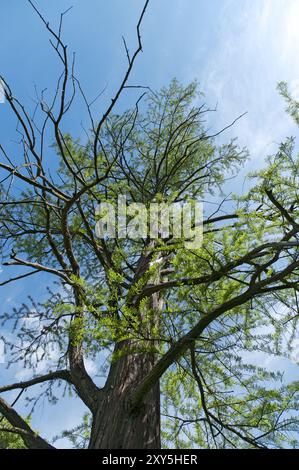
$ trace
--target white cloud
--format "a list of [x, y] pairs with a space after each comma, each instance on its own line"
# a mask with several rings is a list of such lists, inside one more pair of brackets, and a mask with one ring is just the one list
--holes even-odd
[[298, 54], [299, 32], [298, 24], [299, 14], [299, 0], [227, 0], [219, 13], [215, 37], [206, 54], [204, 69], [200, 70], [199, 76], [203, 77], [202, 87], [206, 94], [208, 103], [219, 102], [218, 111], [215, 117], [217, 128], [223, 127], [237, 116], [248, 110], [248, 114], [229, 132], [233, 135], [239, 136], [240, 142], [248, 147], [257, 164], [277, 148], [277, 144], [288, 135], [296, 135], [297, 130], [291, 119], [284, 112], [285, 104], [276, 89], [277, 83], [282, 80], [288, 81], [295, 93], [299, 93], [299, 67]]
[[[44, 350], [41, 346], [37, 348], [36, 355], [32, 360], [31, 366], [26, 368], [22, 367], [18, 369], [15, 373], [15, 378], [18, 380], [24, 380], [32, 378], [33, 374], [40, 375], [47, 372], [52, 369], [55, 370], [55, 364], [58, 360], [61, 354], [58, 347], [50, 349], [47, 352], [46, 359], [44, 356]], [[26, 347], [26, 344], [23, 345]]]
[[89, 375], [94, 376], [98, 371], [98, 369], [95, 361], [91, 359], [87, 358], [85, 360], [85, 366], [86, 370]]

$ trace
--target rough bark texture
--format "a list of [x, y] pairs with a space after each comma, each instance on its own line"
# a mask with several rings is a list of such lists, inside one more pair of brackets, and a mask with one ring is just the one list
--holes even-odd
[[[160, 396], [160, 388], [158, 379], [145, 395], [139, 406], [132, 411], [131, 398], [138, 386], [151, 371], [156, 362], [157, 357], [153, 350], [159, 343], [152, 336], [153, 327], [159, 326], [161, 312], [163, 304], [163, 300], [159, 293], [155, 293], [150, 298], [147, 305], [139, 310], [140, 318], [140, 336], [153, 339], [148, 341], [128, 340], [117, 343], [115, 347], [115, 355], [120, 358], [112, 363], [107, 380], [94, 416], [89, 447], [99, 449], [161, 449]], [[147, 256], [140, 270], [139, 276], [145, 273], [149, 266], [149, 260]], [[154, 283], [160, 280], [160, 269], [150, 281]]]
[[[148, 373], [152, 368], [154, 364], [154, 353], [131, 353], [124, 355], [114, 363], [112, 364], [103, 395], [98, 408], [94, 416], [90, 443], [89, 447], [99, 449], [158, 449], [161, 447], [160, 436], [160, 392], [158, 383], [152, 388], [146, 396], [142, 405], [133, 413], [130, 407], [130, 396], [140, 382]], [[117, 346], [117, 350], [132, 347], [127, 341]]]

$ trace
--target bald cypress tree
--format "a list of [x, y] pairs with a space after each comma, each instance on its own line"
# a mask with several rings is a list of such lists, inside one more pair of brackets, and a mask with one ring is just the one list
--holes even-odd
[[[282, 383], [281, 375], [253, 365], [250, 360], [253, 350], [281, 356], [291, 350], [291, 342], [287, 348], [283, 335], [289, 329], [291, 341], [296, 327], [298, 303], [298, 211], [298, 158], [294, 156], [293, 139], [288, 139], [269, 160], [264, 169], [255, 175], [249, 192], [228, 201], [224, 194], [227, 179], [237, 175], [248, 154], [234, 140], [221, 144], [219, 131], [211, 132], [208, 128], [209, 110], [194, 82], [184, 87], [175, 80], [159, 91], [145, 89], [129, 110], [117, 114], [115, 108], [129, 84], [128, 79], [138, 54], [142, 49], [140, 27], [147, 5], [147, 1], [137, 26], [137, 47], [133, 55], [128, 55], [128, 68], [118, 90], [102, 117], [94, 117], [69, 60], [67, 49], [61, 37], [38, 12], [52, 38], [59, 59], [63, 65], [63, 74], [57, 85], [54, 103], [48, 103], [40, 96], [38, 117], [31, 115], [15, 96], [7, 81], [2, 77], [7, 105], [18, 120], [21, 143], [18, 155], [9, 155], [2, 143], [0, 219], [3, 265], [17, 267], [17, 273], [1, 282], [2, 290], [9, 283], [40, 276], [49, 283], [47, 299], [41, 299], [38, 292], [12, 311], [1, 314], [2, 325], [13, 326], [14, 340], [5, 338], [10, 363], [24, 364], [32, 368], [32, 379], [0, 387], [0, 411], [10, 425], [3, 433], [13, 432], [21, 437], [28, 448], [51, 448], [55, 446], [39, 435], [4, 397], [4, 393], [19, 390], [45, 396], [53, 403], [61, 398], [61, 386], [74, 391], [90, 412], [77, 430], [81, 444], [90, 448], [115, 448], [205, 447], [218, 448], [295, 446], [298, 427], [297, 383]], [[124, 195], [128, 205], [142, 203], [146, 209], [157, 203], [182, 205], [191, 201], [205, 201], [202, 245], [191, 248], [185, 237], [98, 237], [95, 228], [99, 220], [97, 205], [107, 203], [117, 211], [118, 195]], [[83, 95], [90, 120], [90, 132], [84, 142], [63, 131], [63, 124], [77, 92]], [[89, 374], [85, 364], [92, 360], [105, 380], [103, 384]], [[41, 376], [35, 372], [36, 360], [45, 360], [49, 370]], [[52, 135], [53, 147], [47, 148], [45, 136]], [[74, 445], [80, 445], [68, 431]]]

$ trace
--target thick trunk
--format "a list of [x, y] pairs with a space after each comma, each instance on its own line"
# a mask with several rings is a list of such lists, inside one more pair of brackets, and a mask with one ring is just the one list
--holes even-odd
[[[153, 385], [144, 398], [141, 406], [133, 411], [130, 405], [132, 396], [137, 387], [153, 368], [156, 358], [154, 352], [147, 352], [158, 346], [158, 341], [153, 339], [149, 341], [129, 340], [116, 344], [115, 352], [118, 359], [112, 363], [98, 408], [94, 416], [89, 447], [96, 449], [161, 449], [160, 408], [160, 391], [159, 382]], [[148, 305], [140, 309], [140, 331], [141, 337], [152, 338], [152, 328], [159, 325], [163, 301], [157, 292], [149, 300]], [[149, 258], [144, 265], [139, 276], [145, 273], [149, 266]], [[160, 277], [159, 270], [151, 282], [159, 282]]]
[[[144, 399], [143, 405], [133, 413], [130, 409], [130, 397], [136, 387], [152, 368], [154, 363], [154, 353], [143, 352], [138, 354], [129, 352], [112, 364], [111, 368], [104, 391], [103, 397], [97, 411], [94, 416], [90, 444], [89, 448], [102, 449], [159, 449], [161, 445], [160, 438], [160, 392], [158, 382], [150, 391]], [[131, 345], [125, 342], [118, 345], [117, 350], [131, 347]]]

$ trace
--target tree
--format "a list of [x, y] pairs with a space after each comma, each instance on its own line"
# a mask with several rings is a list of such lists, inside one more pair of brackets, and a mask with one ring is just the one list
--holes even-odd
[[[89, 426], [88, 448], [159, 448], [161, 444], [161, 418], [163, 447], [277, 447], [297, 445], [298, 419], [298, 383], [282, 383], [282, 375], [249, 364], [250, 353], [254, 350], [275, 354], [286, 354], [283, 334], [290, 328], [290, 341], [296, 325], [298, 305], [298, 165], [291, 138], [281, 145], [277, 154], [270, 158], [266, 168], [254, 176], [255, 181], [247, 194], [228, 201], [221, 191], [227, 179], [238, 172], [248, 153], [234, 141], [219, 145], [219, 132], [209, 133], [206, 122], [211, 110], [204, 104], [195, 82], [185, 87], [175, 80], [167, 87], [155, 92], [145, 87], [132, 109], [116, 115], [114, 108], [129, 84], [130, 73], [142, 47], [140, 29], [148, 2], [144, 6], [137, 27], [137, 48], [132, 56], [126, 47], [128, 68], [119, 88], [103, 116], [96, 120], [61, 39], [62, 20], [57, 34], [29, 0], [53, 38], [52, 44], [63, 66], [63, 74], [58, 82], [54, 102], [49, 104], [40, 96], [39, 111], [44, 120], [31, 116], [2, 77], [7, 102], [18, 121], [23, 161], [13, 159], [1, 144], [3, 178], [1, 186], [0, 217], [3, 266], [23, 267], [25, 271], [5, 280], [1, 285], [44, 274], [57, 281], [49, 282], [48, 299], [30, 298], [17, 309], [2, 315], [2, 322], [14, 323], [18, 346], [5, 339], [11, 362], [24, 362], [33, 368], [37, 358], [49, 361], [49, 373], [34, 376], [29, 380], [0, 387], [0, 393], [16, 390], [25, 391], [40, 384], [51, 402], [59, 399], [58, 385], [64, 384], [76, 393], [90, 411], [90, 422], [87, 416], [82, 426], [84, 441]], [[177, 204], [202, 200], [214, 202], [216, 209], [208, 210], [203, 221], [203, 241], [200, 247], [189, 248], [184, 237], [98, 238], [94, 229], [99, 219], [97, 204], [107, 202], [115, 208], [119, 194], [126, 195], [128, 204], [143, 203], [147, 209], [152, 203]], [[70, 109], [77, 91], [84, 97], [92, 128], [85, 143], [63, 132], [63, 119]], [[15, 408], [0, 397], [0, 412], [29, 448], [54, 448], [33, 430]], [[109, 367], [101, 368], [106, 377], [105, 385], [101, 388], [86, 370], [86, 359], [91, 358], [98, 363], [104, 358]], [[44, 141], [50, 131], [54, 140], [55, 159]], [[59, 360], [50, 362], [52, 347], [59, 351]], [[24, 325], [24, 317], [37, 320]]]
[[9, 424], [6, 420], [2, 419], [0, 419], [1, 423], [0, 434], [0, 449], [20, 449], [25, 448], [23, 441], [20, 435], [21, 430], [15, 431]]

